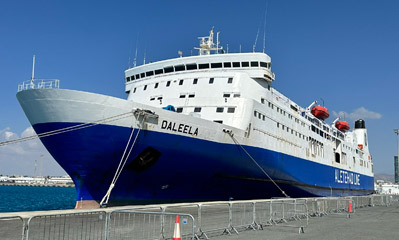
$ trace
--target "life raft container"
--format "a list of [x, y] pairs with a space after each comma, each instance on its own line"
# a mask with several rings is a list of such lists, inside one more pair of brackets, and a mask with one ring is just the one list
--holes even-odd
[[329, 113], [327, 108], [320, 106], [316, 106], [312, 108], [311, 113], [317, 118], [323, 120], [327, 119], [329, 117]]
[[336, 128], [343, 132], [345, 132], [349, 130], [350, 128], [348, 122], [344, 121], [337, 121], [335, 125]]

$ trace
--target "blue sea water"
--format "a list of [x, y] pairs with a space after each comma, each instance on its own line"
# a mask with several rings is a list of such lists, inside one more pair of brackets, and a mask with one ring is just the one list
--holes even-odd
[[75, 207], [76, 197], [76, 192], [75, 188], [71, 187], [47, 187], [25, 186], [0, 186], [0, 212], [11, 212], [32, 211], [51, 210], [68, 209], [72, 209]]

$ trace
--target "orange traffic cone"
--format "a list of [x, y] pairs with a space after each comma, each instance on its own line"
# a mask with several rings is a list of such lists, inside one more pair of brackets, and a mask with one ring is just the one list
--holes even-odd
[[179, 215], [176, 215], [176, 219], [174, 229], [173, 240], [181, 240], [180, 226], [179, 223]]
[[352, 204], [349, 200], [348, 211], [348, 213], [352, 213], [353, 212], [352, 208]]

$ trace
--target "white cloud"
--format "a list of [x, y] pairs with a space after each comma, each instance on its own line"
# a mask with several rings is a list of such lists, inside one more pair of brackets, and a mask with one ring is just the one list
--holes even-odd
[[334, 111], [332, 112], [334, 117], [339, 117], [354, 121], [360, 119], [378, 119], [382, 118], [382, 115], [379, 113], [368, 110], [366, 108], [362, 107], [358, 108], [353, 111], [354, 112], [348, 113], [344, 111], [336, 112]]
[[[0, 174], [7, 175], [21, 174], [26, 175], [34, 175], [34, 170], [35, 160], [41, 168], [37, 170], [36, 175], [40, 175], [40, 169], [42, 169], [42, 175], [65, 175], [65, 173], [48, 152], [39, 139], [34, 139], [27, 141], [0, 146]], [[20, 135], [14, 132], [8, 127], [0, 130], [0, 142], [31, 136], [36, 133], [35, 132], [32, 127], [26, 128]]]

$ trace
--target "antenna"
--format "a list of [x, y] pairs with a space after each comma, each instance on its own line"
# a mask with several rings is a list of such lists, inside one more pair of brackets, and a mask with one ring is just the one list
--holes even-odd
[[265, 17], [264, 18], [264, 29], [263, 44], [263, 53], [265, 53], [265, 43], [266, 39], [265, 41], [266, 33], [266, 23], [267, 15], [268, 5], [268, 1], [266, 1]]
[[229, 53], [229, 45], [227, 43], [227, 53]]
[[138, 42], [139, 34], [137, 34], [136, 45], [135, 56], [133, 64], [133, 67], [136, 67], [137, 56], [138, 50], [137, 51], [138, 47]]
[[146, 47], [144, 53], [143, 65], [145, 65], [146, 57]]
[[33, 55], [33, 60], [32, 71], [31, 84], [33, 84], [34, 78], [35, 63], [35, 55]]
[[240, 54], [241, 53], [242, 47], [240, 43], [239, 50]]

